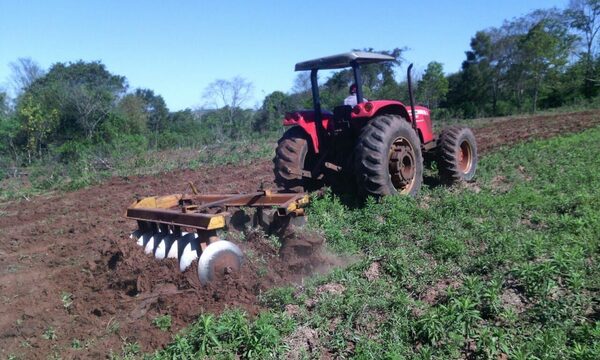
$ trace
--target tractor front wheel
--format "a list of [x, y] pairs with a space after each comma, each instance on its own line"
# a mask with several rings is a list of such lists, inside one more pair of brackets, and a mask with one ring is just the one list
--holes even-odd
[[474, 134], [470, 129], [466, 127], [453, 126], [443, 129], [438, 141], [438, 165], [440, 178], [443, 183], [450, 185], [462, 181], [467, 181], [472, 180], [475, 175], [478, 161], [477, 146]]
[[378, 197], [387, 195], [404, 194], [415, 196], [421, 187], [423, 174], [423, 160], [419, 138], [409, 122], [397, 115], [383, 115], [373, 118], [362, 130], [355, 151], [355, 168], [359, 189], [364, 194]]
[[312, 147], [311, 141], [307, 133], [301, 127], [295, 126], [286, 131], [278, 143], [274, 160], [274, 168], [275, 182], [277, 186], [285, 190], [295, 192], [301, 192], [315, 190], [317, 187], [316, 181], [302, 176], [302, 171], [306, 170], [310, 171], [316, 160], [316, 156]]

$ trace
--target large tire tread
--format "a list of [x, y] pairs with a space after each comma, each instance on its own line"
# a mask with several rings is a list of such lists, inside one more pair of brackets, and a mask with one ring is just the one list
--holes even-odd
[[303, 192], [309, 190], [308, 181], [300, 175], [291, 173], [286, 169], [294, 169], [303, 170], [308, 156], [314, 156], [311, 148], [310, 150], [311, 143], [309, 137], [303, 129], [297, 126], [294, 126], [286, 131], [278, 143], [276, 150], [275, 158], [273, 159], [274, 167], [275, 182], [278, 187], [291, 192]]
[[[476, 139], [474, 135], [469, 128], [457, 126], [450, 126], [443, 130], [438, 140], [438, 164], [440, 179], [443, 184], [451, 185], [460, 182], [472, 180], [475, 174], [478, 160]], [[459, 165], [458, 152], [461, 144], [466, 141], [471, 146], [471, 167], [466, 173], [461, 170]]]
[[361, 195], [379, 197], [398, 193], [393, 184], [389, 172], [389, 152], [391, 145], [396, 138], [402, 136], [410, 142], [414, 150], [416, 166], [415, 179], [409, 194], [413, 196], [419, 191], [422, 183], [423, 161], [419, 138], [408, 122], [399, 116], [393, 115], [380, 115], [369, 122], [362, 130], [355, 149], [355, 168], [358, 186]]

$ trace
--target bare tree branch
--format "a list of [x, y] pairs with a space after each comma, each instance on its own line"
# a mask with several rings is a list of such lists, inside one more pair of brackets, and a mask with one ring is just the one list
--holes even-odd
[[11, 81], [14, 93], [17, 96], [25, 89], [31, 85], [35, 80], [43, 76], [45, 72], [39, 65], [38, 63], [29, 58], [18, 58], [17, 61], [9, 63], [12, 72], [11, 77]]

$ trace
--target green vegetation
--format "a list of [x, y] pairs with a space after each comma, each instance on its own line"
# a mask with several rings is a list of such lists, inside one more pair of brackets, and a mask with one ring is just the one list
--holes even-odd
[[83, 345], [81, 341], [77, 339], [73, 339], [71, 343], [71, 348], [74, 349], [82, 349], [83, 347]]
[[370, 200], [363, 206], [354, 206], [353, 199], [342, 199], [330, 194], [314, 200], [309, 209], [309, 225], [325, 234], [329, 247], [335, 252], [352, 254], [358, 259], [355, 263], [326, 275], [314, 277], [300, 286], [276, 288], [263, 295], [262, 302], [269, 309], [252, 319], [238, 310], [228, 311], [217, 317], [205, 315], [174, 338], [171, 344], [153, 356], [158, 359], [211, 357], [216, 358], [319, 358], [327, 354], [333, 357], [368, 359], [447, 359], [469, 357], [485, 359], [512, 358], [517, 359], [596, 359], [600, 357], [600, 330], [598, 300], [600, 285], [600, 150], [600, 127], [579, 134], [523, 144], [488, 155], [481, 160], [476, 184], [450, 189], [442, 187], [425, 188], [419, 198], [387, 197], [380, 203]]
[[68, 310], [69, 309], [70, 309], [73, 303], [73, 294], [66, 292], [62, 291], [60, 296], [63, 307]]
[[[0, 199], [28, 196], [54, 189], [75, 189], [90, 185], [107, 176], [167, 171], [175, 167], [195, 167], [208, 161], [219, 162], [207, 148], [234, 147], [272, 142], [282, 131], [280, 124], [285, 112], [312, 107], [308, 73], [299, 73], [291, 92], [276, 91], [265, 96], [259, 109], [247, 109], [253, 89], [252, 83], [240, 77], [213, 80], [204, 90], [205, 109], [170, 111], [162, 97], [150, 89], [129, 89], [125, 76], [113, 74], [100, 62], [55, 63], [46, 72], [30, 59], [22, 58], [11, 64], [15, 98], [0, 90]], [[565, 10], [541, 9], [506, 22], [501, 27], [482, 30], [474, 35], [461, 70], [445, 76], [441, 62], [431, 61], [422, 74], [415, 74], [415, 90], [417, 101], [433, 109], [433, 118], [439, 121], [516, 114], [567, 106], [576, 108], [597, 107], [599, 94], [600, 60], [596, 48], [600, 14], [600, 3], [596, 0], [572, 1]], [[397, 57], [397, 62], [370, 65], [363, 68], [364, 94], [368, 99], [396, 99], [408, 102], [407, 82], [397, 80], [406, 49], [396, 48], [379, 52]], [[321, 81], [322, 107], [331, 110], [345, 98], [352, 79], [351, 70], [344, 69]], [[164, 160], [162, 150], [169, 152], [183, 149], [185, 153], [202, 152], [198, 157], [191, 156], [179, 162], [167, 157], [165, 167], [156, 166]], [[224, 154], [244, 153], [265, 156], [267, 147], [262, 146], [260, 151], [229, 151]]]
[[168, 314], [164, 314], [166, 315], [161, 315], [154, 318], [153, 322], [152, 322], [154, 326], [163, 331], [168, 331], [171, 327], [172, 323], [172, 319], [170, 315]]
[[[14, 65], [18, 73], [33, 74], [20, 80], [19, 95], [11, 103], [4, 92], [0, 92], [0, 199], [8, 199], [58, 189], [77, 189], [95, 183], [108, 176], [130, 175], [167, 171], [177, 168], [193, 168], [198, 166], [243, 161], [270, 153], [279, 133], [254, 123], [254, 111], [241, 109], [239, 89], [232, 89], [237, 95], [230, 95], [238, 101], [213, 110], [188, 110], [170, 112], [161, 96], [148, 89], [139, 89], [129, 92], [125, 77], [112, 74], [99, 62], [56, 63], [45, 73], [31, 60], [20, 59], [20, 63]], [[211, 92], [231, 90], [232, 82], [219, 83]], [[282, 118], [284, 108], [268, 112], [273, 117]], [[255, 125], [260, 128], [253, 132]]]
[[195, 169], [200, 167], [225, 165], [230, 164], [243, 164], [256, 159], [262, 159], [272, 157], [279, 133], [267, 133], [259, 136], [254, 139], [244, 139], [209, 145], [205, 145], [194, 148], [148, 151], [142, 146], [138, 146], [134, 143], [108, 144], [102, 145], [104, 155], [100, 156], [90, 149], [80, 149], [77, 160], [67, 163], [55, 162], [49, 157], [18, 171], [27, 171], [27, 181], [18, 176], [10, 176], [0, 182], [0, 200], [28, 197], [55, 190], [75, 190], [98, 183], [113, 176], [131, 176], [163, 173], [179, 169]]
[[47, 340], [56, 340], [57, 338], [57, 336], [55, 328], [51, 326], [49, 326], [44, 332], [41, 337]]
[[293, 320], [285, 315], [268, 312], [261, 313], [251, 322], [246, 315], [238, 310], [234, 310], [225, 313], [217, 318], [212, 315], [203, 315], [192, 325], [174, 338], [174, 342], [161, 352], [155, 355], [159, 358], [172, 358], [178, 356], [182, 358], [196, 358], [209, 355], [214, 357], [233, 358], [238, 354], [243, 357], [259, 359], [266, 358], [283, 358], [288, 348], [282, 343], [282, 338], [293, 331], [295, 324]]
[[138, 359], [141, 351], [140, 345], [136, 342], [131, 343], [124, 340], [124, 344], [122, 345], [121, 354], [116, 354], [112, 352], [109, 354], [108, 359], [113, 359], [128, 360]]

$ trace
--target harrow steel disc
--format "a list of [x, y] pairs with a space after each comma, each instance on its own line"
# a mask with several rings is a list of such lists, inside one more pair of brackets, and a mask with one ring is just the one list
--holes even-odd
[[168, 235], [163, 237], [159, 242], [154, 253], [155, 258], [160, 260], [165, 258], [167, 254], [168, 250], [173, 242], [173, 241], [179, 236], [174, 234], [170, 234]]
[[145, 248], [147, 243], [148, 243], [149, 239], [153, 237], [155, 233], [151, 231], [150, 231], [142, 234], [137, 240], [136, 244]]
[[175, 250], [173, 257], [177, 258], [177, 240], [189, 234], [189, 233], [185, 232], [181, 232], [183, 233], [177, 234], [173, 233], [166, 236], [161, 239], [158, 244], [154, 253], [156, 259], [161, 260], [167, 258], [174, 244]]
[[206, 284], [215, 279], [215, 277], [232, 272], [239, 271], [243, 262], [243, 256], [239, 247], [233, 243], [223, 240], [219, 240], [209, 245], [202, 253], [198, 262], [198, 275], [201, 283]]
[[144, 250], [146, 254], [153, 254], [155, 250], [162, 238], [170, 234], [167, 232], [158, 232], [153, 234], [155, 236], [151, 236], [146, 244], [145, 249], [146, 250]]
[[130, 236], [130, 239], [133, 239], [137, 241], [143, 234], [143, 231], [140, 229], [136, 229], [138, 230], [133, 231]]
[[193, 261], [197, 259], [200, 252], [201, 251], [199, 241], [196, 237], [193, 238], [189, 237], [187, 241], [183, 241], [178, 244], [179, 256], [179, 264], [181, 272], [185, 271], [185, 269], [191, 265]]
[[185, 247], [185, 245], [189, 243], [189, 241], [194, 239], [198, 236], [194, 233], [186, 233], [184, 232], [181, 237], [174, 239], [167, 253], [167, 258], [173, 258], [178, 259], [181, 257], [181, 253]]

